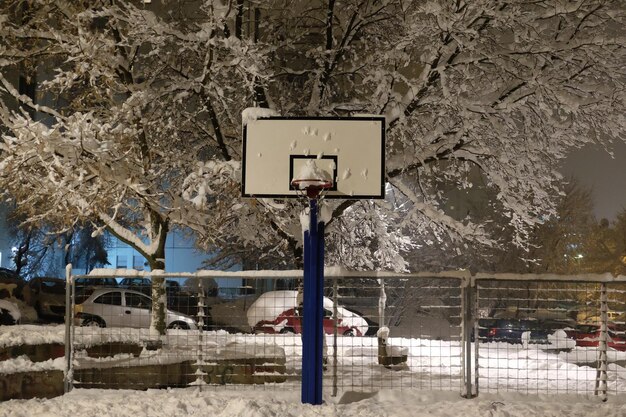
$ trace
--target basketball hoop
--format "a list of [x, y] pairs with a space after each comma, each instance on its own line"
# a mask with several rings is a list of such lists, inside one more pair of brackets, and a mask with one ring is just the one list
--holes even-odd
[[332, 188], [333, 184], [331, 180], [318, 179], [294, 179], [291, 181], [291, 185], [296, 191], [310, 199], [316, 199], [325, 191]]

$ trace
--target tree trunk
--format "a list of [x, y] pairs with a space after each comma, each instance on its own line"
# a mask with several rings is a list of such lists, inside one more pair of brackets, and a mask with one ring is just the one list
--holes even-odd
[[166, 306], [167, 304], [165, 286], [165, 278], [160, 275], [165, 269], [165, 260], [164, 247], [162, 254], [156, 254], [148, 259], [149, 264], [151, 269], [155, 274], [151, 276], [152, 286], [151, 290], [152, 300], [152, 305], [151, 328], [157, 331], [160, 335], [164, 335], [166, 330]]
[[166, 308], [167, 304], [165, 284], [165, 278], [161, 275], [165, 270], [165, 246], [167, 237], [169, 230], [169, 223], [157, 216], [154, 215], [152, 225], [154, 238], [158, 239], [157, 249], [146, 257], [153, 273], [152, 278], [152, 306], [151, 329], [155, 330], [161, 335], [165, 334], [167, 325], [166, 316], [167, 313]]

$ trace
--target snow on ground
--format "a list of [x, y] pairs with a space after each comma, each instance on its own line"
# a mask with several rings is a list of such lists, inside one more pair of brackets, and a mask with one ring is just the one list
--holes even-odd
[[24, 344], [64, 343], [65, 325], [51, 325], [47, 326], [35, 325], [18, 325], [16, 326], [0, 326], [0, 347], [9, 346], [18, 346]]
[[248, 388], [232, 389], [204, 389], [189, 388], [182, 389], [137, 391], [115, 390], [91, 390], [77, 389], [61, 397], [51, 399], [15, 400], [0, 403], [0, 417], [63, 417], [67, 416], [96, 417], [164, 417], [187, 416], [246, 417], [340, 417], [475, 417], [505, 417], [554, 416], [583, 417], [623, 417], [626, 413], [626, 403], [615, 398], [604, 404], [596, 399], [562, 396], [482, 395], [478, 398], [465, 399], [452, 392], [397, 391], [385, 390], [370, 394], [346, 392], [335, 397], [325, 396], [323, 405], [302, 405], [298, 391], [270, 390]]
[[[522, 346], [503, 343], [483, 343], [479, 350], [480, 397], [468, 401], [460, 397], [461, 346], [459, 342], [412, 338], [389, 338], [390, 345], [407, 348], [409, 360], [406, 366], [392, 371], [377, 364], [377, 337], [338, 337], [337, 342], [338, 384], [339, 395], [332, 398], [332, 365], [324, 376], [325, 405], [319, 406], [300, 405], [300, 388], [298, 377], [301, 367], [301, 341], [298, 335], [270, 335], [232, 334], [222, 331], [202, 332], [203, 355], [208, 359], [233, 353], [254, 356], [285, 352], [286, 372], [294, 376], [285, 383], [253, 387], [248, 386], [206, 387], [199, 393], [195, 388], [167, 390], [133, 391], [76, 390], [61, 397], [47, 400], [16, 400], [0, 403], [0, 417], [27, 416], [131, 416], [135, 417], [204, 415], [225, 417], [244, 416], [455, 416], [601, 416], [606, 417], [626, 415], [626, 396], [613, 394], [626, 392], [626, 352], [609, 351], [608, 383], [609, 401], [601, 404], [593, 394], [596, 376], [597, 349], [578, 347], [569, 352], [556, 352], [531, 344], [526, 349]], [[169, 332], [162, 349], [156, 352], [144, 350], [137, 359], [130, 354], [99, 360], [125, 365], [179, 360], [183, 356], [192, 359], [197, 354], [200, 332], [178, 330]], [[65, 326], [0, 326], [0, 346], [13, 346], [27, 342], [58, 343], [63, 341]], [[103, 341], [130, 341], [140, 336], [149, 339], [151, 335], [143, 330], [111, 328], [76, 328], [76, 341], [84, 346]], [[34, 364], [24, 357], [3, 361], [0, 374], [29, 369], [63, 369], [64, 359]], [[333, 338], [327, 339], [329, 364], [333, 363]], [[95, 360], [82, 357], [78, 350], [75, 363]], [[353, 391], [373, 392], [378, 394], [357, 393]]]

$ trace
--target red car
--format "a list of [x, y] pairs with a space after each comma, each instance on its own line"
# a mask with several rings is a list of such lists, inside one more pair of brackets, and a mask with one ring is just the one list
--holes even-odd
[[[302, 318], [297, 308], [292, 308], [283, 312], [273, 320], [263, 320], [258, 322], [253, 329], [254, 333], [267, 333], [271, 334], [282, 333], [295, 333], [300, 334], [302, 331]], [[342, 319], [337, 319], [337, 333], [345, 336], [363, 336], [358, 327], [354, 326], [350, 327], [342, 323]], [[324, 309], [323, 327], [326, 334], [332, 335], [334, 331], [334, 320], [332, 314], [329, 310]]]
[[[586, 347], [596, 347], [599, 345], [600, 331], [600, 324], [581, 324], [575, 327], [577, 328], [570, 334], [575, 338], [577, 346]], [[613, 324], [608, 324], [608, 335], [607, 346], [610, 348], [621, 351], [626, 351], [626, 333], [624, 330]]]

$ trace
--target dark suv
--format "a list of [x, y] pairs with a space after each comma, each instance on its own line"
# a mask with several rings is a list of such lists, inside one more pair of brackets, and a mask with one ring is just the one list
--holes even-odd
[[556, 330], [569, 328], [571, 324], [567, 321], [553, 320], [542, 320], [529, 318], [525, 319], [511, 318], [481, 318], [478, 322], [478, 333], [480, 342], [505, 342], [515, 344], [522, 344], [522, 334], [526, 332], [530, 332], [530, 336], [529, 343], [542, 344], [549, 344], [548, 335], [553, 334]]

